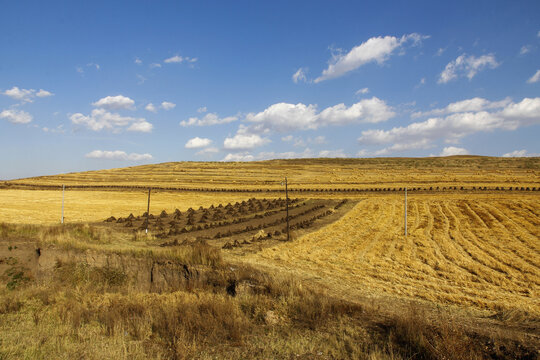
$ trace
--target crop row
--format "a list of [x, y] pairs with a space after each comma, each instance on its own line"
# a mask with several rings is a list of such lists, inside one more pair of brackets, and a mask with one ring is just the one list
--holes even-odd
[[[473, 186], [469, 187], [461, 186], [435, 187], [415, 187], [407, 188], [408, 191], [451, 191], [455, 190], [468, 191], [472, 190], [507, 191], [540, 191], [540, 187], [507, 187], [499, 186], [495, 187], [479, 186]], [[201, 192], [213, 192], [244, 193], [261, 193], [265, 192], [278, 193], [282, 193], [284, 189], [249, 189], [227, 188], [200, 188], [172, 187], [152, 186], [151, 188], [155, 190], [166, 191]], [[403, 191], [405, 187], [387, 187], [385, 188], [289, 188], [288, 192], [322, 192], [326, 193], [339, 192], [388, 192]], [[149, 186], [133, 186], [111, 185], [67, 185], [66, 189], [78, 190], [76, 189], [89, 190], [101, 189], [106, 190], [147, 190]], [[0, 188], [21, 187], [36, 189], [62, 189], [62, 185], [39, 185], [9, 182], [9, 183], [0, 184]]]

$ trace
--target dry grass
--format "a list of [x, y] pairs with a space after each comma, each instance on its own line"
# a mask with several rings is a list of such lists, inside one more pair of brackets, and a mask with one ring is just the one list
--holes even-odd
[[426, 300], [441, 304], [450, 304], [489, 310], [493, 313], [519, 312], [540, 317], [540, 217], [538, 212], [540, 200], [535, 198], [503, 199], [495, 197], [465, 199], [457, 197], [436, 198], [426, 196], [408, 199], [408, 237], [403, 236], [403, 198], [393, 197], [366, 199], [357, 204], [355, 208], [335, 223], [290, 243], [281, 244], [253, 255], [250, 261], [254, 264], [265, 264], [274, 269], [286, 269], [305, 278], [311, 278], [332, 289], [342, 297], [352, 299], [359, 295], [377, 297], [388, 295]]
[[498, 341], [498, 345], [492, 345], [495, 338], [476, 339], [443, 315], [435, 322], [427, 321], [420, 307], [412, 305], [402, 315], [392, 318], [380, 317], [373, 308], [366, 308], [329, 297], [327, 293], [315, 291], [288, 277], [270, 276], [245, 267], [232, 275], [239, 283], [249, 281], [256, 290], [239, 292], [235, 297], [228, 296], [225, 290], [226, 278], [219, 289], [214, 282], [195, 289], [181, 289], [175, 292], [162, 294], [133, 292], [123, 286], [123, 272], [72, 263], [58, 263], [55, 277], [45, 285], [28, 285], [12, 290], [0, 289], [0, 357], [42, 359], [57, 358], [202, 359], [266, 359], [270, 358], [289, 359], [472, 359], [493, 356], [500, 358], [526, 358], [532, 354], [530, 344], [517, 348], [515, 343], [508, 340]]
[[367, 188], [391, 186], [395, 187], [434, 186], [459, 186], [471, 184], [475, 186], [539, 186], [540, 158], [499, 158], [463, 156], [440, 158], [385, 158], [363, 159], [304, 159], [241, 163], [191, 162], [180, 162], [138, 166], [134, 167], [39, 177], [19, 180], [14, 182], [38, 185], [109, 185], [202, 188], [282, 189], [280, 184], [285, 176], [289, 177], [291, 187], [314, 188], [359, 187]]

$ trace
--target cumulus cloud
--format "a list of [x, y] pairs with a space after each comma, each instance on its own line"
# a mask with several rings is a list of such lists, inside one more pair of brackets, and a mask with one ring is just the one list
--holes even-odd
[[142, 60], [137, 57], [138, 58], [135, 58], [134, 62], [136, 63], [134, 64], [140, 65], [142, 64]]
[[328, 66], [319, 77], [314, 80], [315, 83], [330, 79], [339, 77], [364, 65], [371, 62], [375, 62], [382, 64], [389, 59], [393, 52], [397, 49], [402, 49], [406, 43], [411, 42], [416, 46], [424, 39], [429, 37], [414, 33], [399, 38], [393, 36], [377, 37], [371, 38], [359, 45], [354, 47], [346, 54], [334, 54]]
[[277, 103], [258, 113], [250, 113], [246, 115], [246, 120], [250, 125], [239, 131], [246, 133], [267, 133], [274, 131], [283, 133], [298, 130], [314, 130], [322, 126], [335, 125], [344, 125], [356, 123], [376, 123], [385, 121], [395, 116], [395, 112], [383, 100], [373, 97], [370, 99], [364, 99], [348, 107], [343, 103], [324, 109], [318, 113], [316, 105]]
[[10, 122], [12, 123], [19, 124], [25, 124], [31, 122], [33, 118], [32, 115], [24, 111], [20, 110], [13, 109], [9, 109], [7, 110], [3, 110], [0, 114], [0, 119], [5, 119]]
[[160, 68], [163, 66], [159, 63], [152, 63], [148, 66], [151, 68]]
[[298, 83], [302, 81], [307, 83], [307, 79], [306, 75], [307, 69], [301, 67], [292, 75], [292, 79], [294, 83]]
[[199, 113], [203, 113], [207, 112], [207, 107], [205, 106], [203, 107], [201, 107], [197, 109], [198, 114]]
[[157, 108], [152, 103], [148, 103], [150, 104], [147, 104], [145, 108], [147, 111], [156, 113], [157, 112]]
[[525, 126], [540, 124], [540, 98], [525, 98], [518, 103], [508, 102], [503, 108], [499, 108], [493, 111], [488, 111], [481, 107], [479, 111], [458, 112], [442, 117], [430, 118], [424, 121], [412, 123], [405, 127], [395, 127], [389, 130], [371, 129], [362, 132], [358, 140], [363, 144], [373, 144], [377, 145], [390, 143], [394, 144], [386, 152], [393, 150], [430, 147], [436, 139], [442, 139], [447, 142], [454, 143], [466, 136], [474, 133], [498, 130], [513, 130]]
[[73, 114], [69, 117], [73, 124], [82, 125], [93, 131], [110, 130], [114, 132], [119, 132], [125, 128], [129, 131], [148, 132], [154, 127], [143, 118], [138, 118], [123, 116], [117, 113], [112, 113], [104, 109], [100, 108], [92, 110], [91, 114], [87, 116], [80, 113]]
[[487, 68], [494, 69], [500, 65], [496, 60], [494, 55], [492, 54], [483, 55], [479, 57], [475, 57], [474, 55], [467, 56], [466, 54], [462, 54], [453, 61], [447, 64], [445, 68], [441, 73], [438, 82], [442, 84], [446, 83], [459, 77], [465, 76], [470, 80], [480, 71]]
[[230, 153], [225, 156], [225, 158], [221, 161], [230, 162], [242, 162], [251, 161], [255, 160], [253, 155], [250, 154], [246, 152], [242, 152], [244, 153]]
[[133, 100], [128, 97], [121, 95], [115, 96], [108, 96], [100, 99], [92, 104], [93, 106], [110, 110], [115, 110], [126, 109], [130, 110], [134, 109], [134, 104], [135, 104], [134, 100]]
[[153, 125], [145, 120], [143, 119], [139, 119], [139, 120], [135, 122], [127, 128], [127, 131], [148, 133], [152, 131], [153, 127]]
[[95, 159], [119, 160], [126, 161], [141, 161], [150, 160], [153, 158], [152, 155], [147, 153], [143, 154], [133, 153], [127, 154], [126, 152], [117, 150], [115, 151], [109, 151], [95, 150], [85, 155], [86, 158]]
[[505, 107], [511, 103], [511, 99], [508, 97], [502, 100], [498, 101], [490, 101], [486, 99], [478, 97], [473, 98], [455, 102], [450, 104], [444, 108], [434, 109], [429, 111], [423, 112], [416, 112], [412, 114], [413, 118], [425, 116], [437, 116], [454, 113], [467, 112], [476, 112], [491, 109], [496, 109]]
[[271, 141], [266, 138], [262, 138], [261, 136], [254, 134], [237, 134], [233, 137], [227, 137], [224, 141], [224, 148], [228, 150], [247, 150], [251, 149], [265, 145]]
[[176, 107], [176, 104], [175, 104], [171, 102], [170, 102], [165, 101], [161, 103], [161, 107], [165, 110], [170, 110]]
[[466, 149], [457, 147], [449, 146], [450, 147], [445, 147], [440, 154], [440, 156], [445, 156], [464, 155], [468, 155], [469, 153]]
[[24, 102], [33, 102], [33, 100], [36, 96], [41, 98], [46, 97], [53, 96], [54, 94], [48, 91], [41, 89], [37, 92], [33, 89], [21, 89], [15, 85], [13, 88], [4, 91], [2, 94], [17, 100]]
[[212, 142], [212, 140], [205, 138], [196, 137], [191, 139], [185, 144], [185, 148], [192, 149], [196, 149], [203, 148], [209, 146]]
[[520, 150], [516, 150], [509, 153], [506, 153], [501, 156], [506, 157], [539, 157], [540, 155], [540, 154], [534, 153], [528, 153], [528, 151], [524, 149]]
[[179, 124], [184, 127], [193, 126], [207, 126], [223, 124], [229, 123], [238, 120], [237, 116], [232, 116], [223, 118], [219, 118], [216, 113], [207, 113], [204, 117], [200, 118], [194, 117], [189, 118], [188, 121], [183, 120]]
[[537, 70], [535, 74], [530, 78], [527, 81], [527, 83], [535, 83], [540, 81], [540, 70]]

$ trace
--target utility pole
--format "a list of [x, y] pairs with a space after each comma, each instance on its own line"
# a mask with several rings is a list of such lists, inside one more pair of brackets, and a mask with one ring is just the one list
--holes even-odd
[[404, 209], [405, 207], [404, 216], [404, 229], [405, 237], [407, 237], [407, 189], [405, 186], [405, 194]]
[[288, 192], [287, 177], [285, 177], [285, 181], [286, 199], [286, 213], [287, 231], [287, 241], [290, 241], [289, 226], [289, 207]]
[[146, 235], [148, 232], [149, 218], [150, 200], [151, 188], [149, 188], [148, 191], [148, 202], [146, 216]]
[[65, 186], [63, 183], [62, 188], [62, 201], [61, 218], [61, 224], [64, 224], [64, 206], [65, 190]]

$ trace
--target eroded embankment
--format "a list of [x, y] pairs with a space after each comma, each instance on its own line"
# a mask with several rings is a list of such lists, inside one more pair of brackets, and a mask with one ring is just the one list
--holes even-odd
[[92, 269], [104, 273], [113, 278], [113, 282], [120, 282], [136, 291], [147, 292], [162, 292], [188, 288], [202, 282], [208, 282], [210, 274], [215, 270], [208, 266], [200, 265], [189, 265], [175, 260], [150, 257], [136, 257], [132, 255], [98, 251], [94, 250], [64, 249], [53, 245], [39, 246], [38, 242], [24, 240], [16, 241], [0, 241], [0, 272], [1, 282], [5, 282], [8, 287], [16, 287], [18, 284], [31, 281], [44, 282], [53, 277], [57, 271], [69, 265], [72, 271], [80, 271], [84, 269]]

